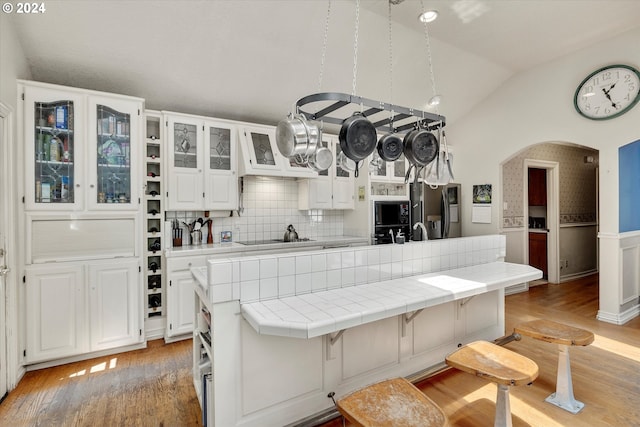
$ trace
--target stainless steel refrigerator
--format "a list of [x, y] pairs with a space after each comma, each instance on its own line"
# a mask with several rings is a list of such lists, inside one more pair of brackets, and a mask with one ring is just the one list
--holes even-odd
[[[422, 222], [426, 227], [429, 240], [456, 237], [461, 237], [461, 224], [460, 220], [461, 210], [461, 186], [458, 184], [449, 184], [445, 186], [439, 186], [434, 189], [423, 183], [416, 184], [411, 184], [410, 192], [411, 191], [412, 221], [414, 226], [417, 222]], [[414, 230], [412, 226], [412, 240], [424, 240], [422, 230], [419, 226]]]

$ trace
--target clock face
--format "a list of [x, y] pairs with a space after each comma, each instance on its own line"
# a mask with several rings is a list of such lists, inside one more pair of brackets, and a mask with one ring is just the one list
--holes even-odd
[[632, 67], [624, 65], [611, 65], [598, 70], [592, 73], [578, 86], [574, 98], [574, 105], [578, 112], [585, 117], [594, 120], [600, 120], [609, 119], [621, 115], [633, 107], [640, 99], [640, 73]]

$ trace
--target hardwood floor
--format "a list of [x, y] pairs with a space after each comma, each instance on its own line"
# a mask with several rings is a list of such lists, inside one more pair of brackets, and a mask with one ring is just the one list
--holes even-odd
[[0, 426], [44, 426], [48, 427], [67, 426], [166, 426], [202, 426], [200, 408], [195, 394], [191, 372], [192, 358], [191, 339], [165, 345], [162, 340], [149, 341], [147, 349], [123, 353], [26, 373], [18, 385], [0, 405]]
[[[573, 347], [570, 352], [575, 397], [587, 405], [577, 416], [544, 402], [544, 398], [554, 391], [558, 356], [557, 346], [526, 337], [506, 345], [509, 349], [529, 357], [539, 365], [540, 375], [533, 385], [511, 388], [511, 406], [514, 427], [553, 427], [640, 426], [640, 317], [620, 326], [597, 321], [598, 275], [558, 285], [546, 284], [506, 298], [506, 328], [510, 332], [517, 323], [538, 318], [544, 318], [591, 330], [596, 336], [594, 343], [586, 347]], [[151, 341], [147, 349], [94, 359], [27, 373], [18, 386], [0, 405], [0, 426], [201, 426], [200, 412], [191, 377], [191, 340], [166, 345], [161, 341]], [[451, 427], [492, 426], [494, 419], [496, 387], [493, 383], [456, 370], [448, 371], [418, 383], [418, 387], [441, 407], [449, 418]], [[341, 427], [343, 421], [336, 419], [322, 427]]]

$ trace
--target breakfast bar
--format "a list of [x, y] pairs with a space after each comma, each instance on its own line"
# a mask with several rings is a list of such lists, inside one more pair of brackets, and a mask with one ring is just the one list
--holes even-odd
[[446, 355], [461, 345], [477, 340], [492, 340], [504, 335], [504, 288], [541, 278], [541, 271], [529, 266], [504, 262], [505, 236], [491, 235], [393, 245], [385, 245], [224, 259], [209, 259], [205, 268], [194, 268], [196, 313], [194, 337], [194, 383], [199, 398], [213, 425], [240, 426], [288, 425], [333, 408], [333, 403], [327, 396], [331, 391], [339, 398], [357, 389], [388, 378], [408, 376], [442, 363]]

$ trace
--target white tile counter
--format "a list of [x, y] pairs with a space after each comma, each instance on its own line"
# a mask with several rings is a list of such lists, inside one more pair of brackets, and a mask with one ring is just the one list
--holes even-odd
[[[532, 266], [502, 262], [489, 263], [361, 285], [281, 298], [241, 304], [242, 315], [259, 334], [305, 338], [311, 338], [382, 319], [411, 312], [428, 307], [541, 278], [543, 273]], [[202, 284], [207, 282], [204, 270], [197, 273]]]

